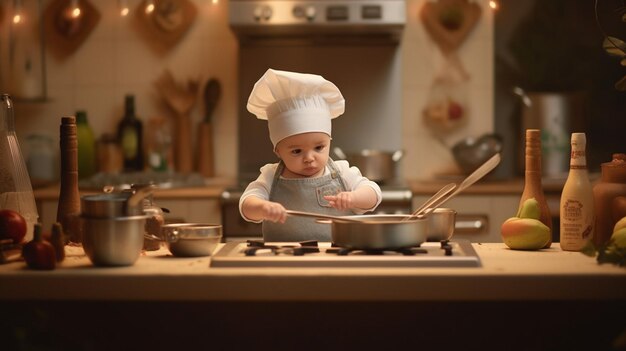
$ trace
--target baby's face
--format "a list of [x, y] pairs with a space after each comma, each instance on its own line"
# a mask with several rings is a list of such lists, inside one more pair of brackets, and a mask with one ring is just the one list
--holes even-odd
[[276, 154], [283, 160], [286, 169], [282, 176], [290, 178], [315, 177], [323, 175], [323, 173], [329, 157], [330, 141], [330, 136], [324, 133], [315, 132], [292, 135], [284, 139], [279, 142], [276, 147]]

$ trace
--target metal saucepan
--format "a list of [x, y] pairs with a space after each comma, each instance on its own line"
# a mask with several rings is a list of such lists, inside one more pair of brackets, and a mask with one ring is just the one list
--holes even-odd
[[81, 198], [81, 212], [83, 217], [96, 218], [112, 218], [128, 216], [143, 215], [143, 206], [142, 201], [151, 194], [153, 190], [153, 186], [149, 186], [138, 189], [134, 192], [126, 191], [115, 193], [106, 193], [90, 195], [83, 195]]
[[416, 246], [426, 241], [427, 235], [427, 226], [428, 222], [427, 218], [416, 218], [408, 220], [404, 220], [407, 216], [402, 214], [396, 215], [374, 214], [372, 215], [364, 215], [352, 216], [363, 222], [354, 222], [330, 220], [322, 220], [319, 222], [328, 222], [331, 226], [331, 234], [333, 243], [342, 247], [354, 249], [393, 249]]
[[396, 175], [396, 170], [395, 165], [403, 156], [403, 151], [399, 150], [392, 152], [366, 149], [356, 153], [345, 153], [340, 147], [334, 147], [333, 151], [339, 159], [347, 160], [352, 166], [356, 166], [361, 171], [362, 175], [372, 181], [379, 182], [390, 181], [394, 179]]

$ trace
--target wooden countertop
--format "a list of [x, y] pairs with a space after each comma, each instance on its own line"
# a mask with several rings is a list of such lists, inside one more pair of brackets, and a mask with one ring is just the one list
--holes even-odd
[[481, 268], [222, 268], [210, 267], [210, 257], [192, 258], [179, 258], [171, 256], [165, 248], [143, 254], [133, 266], [109, 268], [93, 267], [81, 247], [66, 247], [67, 257], [55, 271], [35, 271], [27, 269], [23, 260], [0, 265], [0, 300], [74, 300], [237, 301], [463, 301], [571, 300], [626, 299], [626, 268], [609, 265], [598, 265], [595, 259], [576, 252], [562, 252], [556, 242], [550, 249], [538, 251], [513, 251], [498, 243], [485, 244], [473, 244], [482, 262]]

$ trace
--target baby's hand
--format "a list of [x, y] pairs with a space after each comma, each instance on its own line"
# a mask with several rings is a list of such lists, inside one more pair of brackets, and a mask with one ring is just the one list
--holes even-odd
[[339, 210], [346, 210], [354, 208], [354, 196], [353, 192], [341, 192], [335, 195], [328, 195], [323, 197], [328, 201], [330, 206]]
[[287, 216], [286, 209], [280, 203], [267, 201], [262, 207], [262, 211], [263, 219], [275, 222], [285, 223]]

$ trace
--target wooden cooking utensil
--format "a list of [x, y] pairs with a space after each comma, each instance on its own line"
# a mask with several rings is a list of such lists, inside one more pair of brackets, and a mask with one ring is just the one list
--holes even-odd
[[204, 120], [199, 124], [198, 133], [198, 150], [196, 163], [198, 172], [205, 177], [212, 177], [214, 174], [214, 167], [213, 144], [211, 119], [215, 108], [219, 99], [221, 91], [220, 83], [216, 80], [218, 79], [210, 78], [205, 86], [203, 93], [203, 98], [205, 105], [205, 111]]
[[175, 160], [176, 170], [181, 173], [190, 173], [193, 169], [193, 159], [191, 131], [191, 123], [190, 112], [196, 101], [199, 84], [199, 80], [189, 80], [186, 86], [182, 86], [176, 83], [170, 71], [166, 69], [161, 76], [155, 81], [155, 85], [170, 108], [175, 112], [176, 116], [175, 124], [176, 126], [176, 131], [174, 143], [175, 147]]

